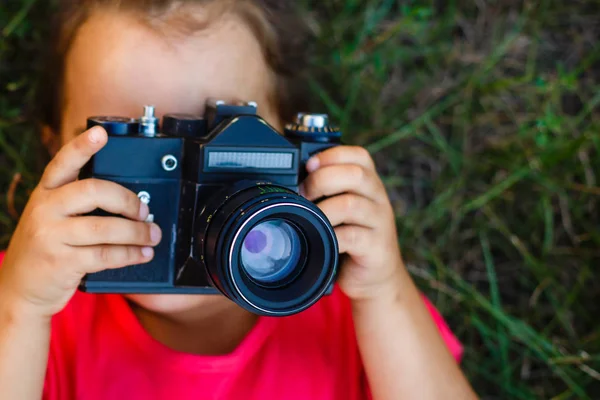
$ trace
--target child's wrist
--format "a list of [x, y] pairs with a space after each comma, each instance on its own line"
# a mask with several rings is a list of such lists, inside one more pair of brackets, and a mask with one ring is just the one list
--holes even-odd
[[24, 329], [28, 329], [45, 330], [50, 329], [51, 318], [44, 315], [14, 304], [5, 304], [0, 307], [0, 325], [7, 326], [16, 326], [21, 327]]
[[390, 315], [400, 313], [411, 309], [415, 304], [415, 302], [421, 302], [421, 295], [409, 274], [402, 264], [395, 272], [393, 276], [385, 280], [379, 285], [375, 286], [367, 293], [359, 298], [351, 298], [352, 312], [355, 318], [368, 315], [372, 318], [375, 314]]
[[0, 318], [1, 324], [23, 325], [41, 327], [39, 326], [49, 325], [52, 317], [51, 315], [46, 315], [41, 308], [29, 303], [27, 300], [20, 297], [8, 290], [0, 289]]
[[373, 287], [361, 297], [351, 299], [352, 307], [354, 313], [366, 312], [370, 313], [374, 310], [383, 310], [396, 309], [400, 307], [404, 307], [411, 302], [414, 295], [418, 293], [415, 286], [407, 272], [404, 268], [398, 268], [394, 275], [380, 284]]

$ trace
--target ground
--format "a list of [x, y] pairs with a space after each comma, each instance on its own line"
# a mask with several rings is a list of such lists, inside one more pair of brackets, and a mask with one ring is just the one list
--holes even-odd
[[[469, 1], [301, 0], [318, 40], [312, 61], [313, 108], [327, 111], [343, 130], [347, 142], [366, 146], [372, 152], [396, 209], [400, 243], [411, 274], [446, 317], [466, 348], [463, 366], [476, 391], [485, 399], [576, 398], [600, 397], [600, 271], [593, 265], [600, 259], [598, 224], [600, 123], [598, 105], [600, 101], [600, 7], [596, 1], [530, 1], [488, 0]], [[0, 247], [6, 246], [28, 192], [35, 184], [43, 159], [38, 156], [40, 147], [29, 104], [35, 93], [39, 50], [47, 29], [48, 1], [10, 0], [0, 7], [0, 202]]]

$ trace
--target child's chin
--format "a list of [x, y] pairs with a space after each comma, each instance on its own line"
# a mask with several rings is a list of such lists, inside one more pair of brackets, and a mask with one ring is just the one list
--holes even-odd
[[231, 306], [231, 302], [222, 295], [172, 295], [150, 294], [127, 294], [125, 297], [139, 306], [149, 311], [168, 314], [177, 313], [195, 310], [206, 307], [224, 307]]

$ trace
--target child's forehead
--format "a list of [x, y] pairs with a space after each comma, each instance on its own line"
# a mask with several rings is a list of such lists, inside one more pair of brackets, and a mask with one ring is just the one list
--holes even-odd
[[188, 35], [165, 35], [154, 30], [125, 14], [103, 13], [92, 16], [79, 30], [73, 42], [66, 60], [65, 75], [65, 106], [63, 112], [63, 135], [69, 136], [83, 126], [87, 117], [93, 115], [112, 115], [137, 116], [144, 104], [156, 104], [158, 113], [177, 112], [202, 113], [206, 98], [211, 97], [257, 101], [263, 112], [269, 114], [275, 105], [266, 103], [272, 98], [272, 74], [264, 59], [260, 44], [245, 23], [234, 15], [225, 15], [216, 23], [211, 24], [203, 31]]

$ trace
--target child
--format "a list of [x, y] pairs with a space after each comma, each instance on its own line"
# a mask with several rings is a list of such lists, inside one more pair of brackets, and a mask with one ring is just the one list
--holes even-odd
[[[437, 312], [419, 294], [402, 263], [391, 206], [368, 152], [360, 148], [343, 146], [323, 152], [310, 160], [302, 194], [311, 200], [327, 197], [318, 204], [335, 226], [341, 252], [346, 254], [335, 291], [301, 314], [280, 318], [256, 317], [221, 296], [159, 295], [92, 295], [75, 291], [84, 273], [148, 262], [162, 234], [156, 225], [143, 222], [150, 211], [132, 192], [112, 182], [76, 179], [80, 168], [108, 141], [106, 132], [99, 127], [78, 134], [89, 115], [138, 115], [141, 105], [154, 104], [159, 112], [202, 113], [206, 98], [255, 100], [262, 117], [279, 130], [301, 106], [302, 27], [289, 1], [265, 0], [127, 0], [82, 0], [64, 2], [54, 58], [48, 67], [50, 91], [42, 114], [46, 143], [55, 155], [27, 204], [0, 269], [0, 391], [2, 399], [217, 399], [467, 399], [476, 397], [454, 361], [460, 357], [460, 346]], [[82, 216], [98, 207], [127, 218]]]

